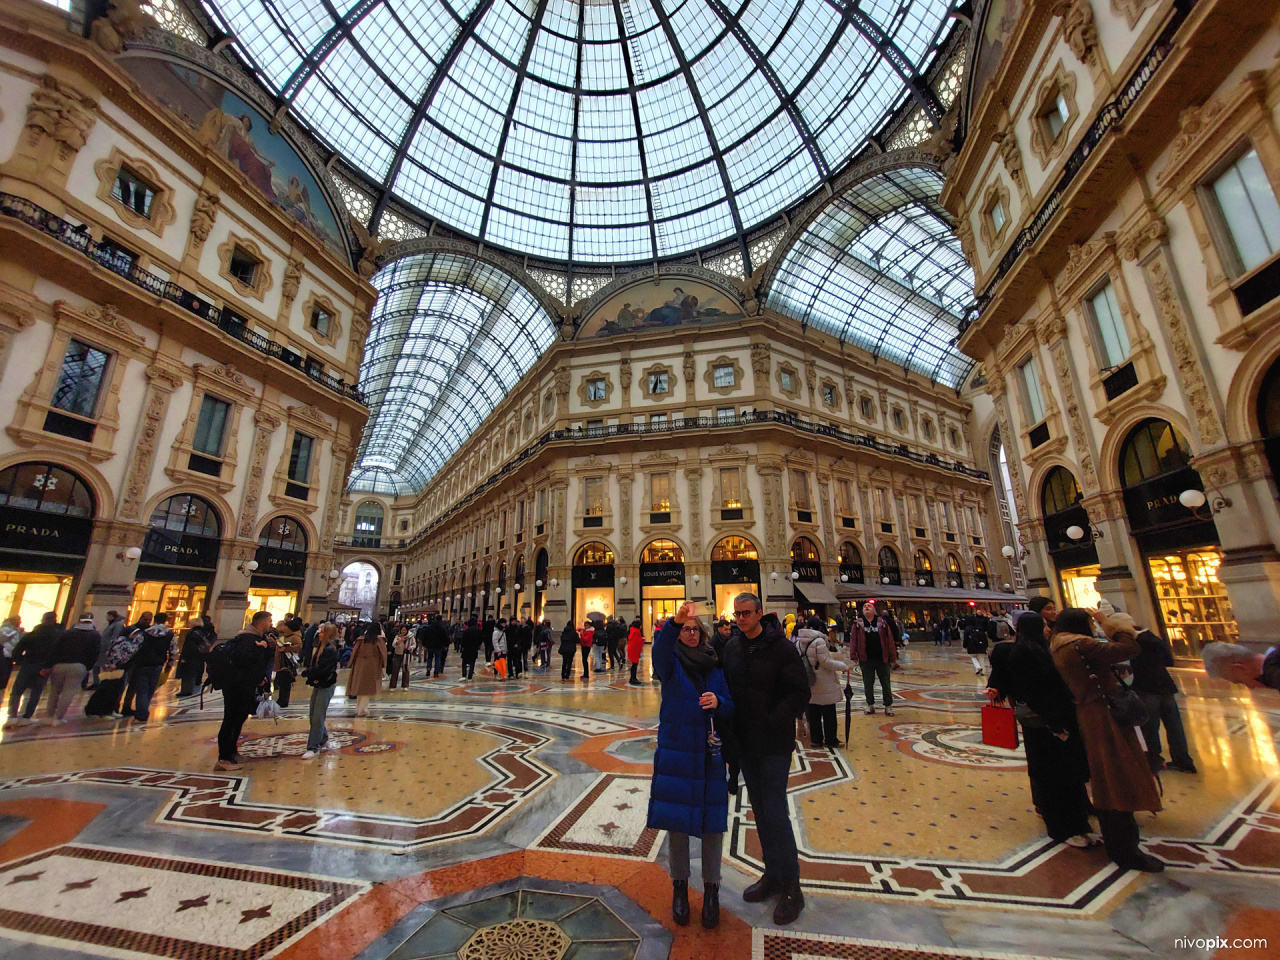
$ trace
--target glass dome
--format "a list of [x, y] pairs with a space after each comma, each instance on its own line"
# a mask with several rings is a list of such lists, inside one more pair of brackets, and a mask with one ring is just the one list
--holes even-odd
[[388, 196], [475, 239], [527, 255], [561, 261], [627, 262], [661, 258], [739, 237], [808, 194], [857, 151], [906, 95], [937, 117], [937, 102], [921, 75], [950, 24], [948, 0], [358, 0], [340, 8], [327, 0], [202, 0], [207, 10], [233, 36], [238, 52], [276, 96], [385, 194], [372, 216], [377, 220]]

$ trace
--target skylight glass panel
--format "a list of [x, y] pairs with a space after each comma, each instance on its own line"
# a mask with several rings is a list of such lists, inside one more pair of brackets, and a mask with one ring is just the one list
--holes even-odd
[[[547, 256], [548, 249], [603, 250], [596, 237], [574, 244], [573, 230], [604, 227], [593, 204], [565, 205], [563, 185], [574, 179], [582, 186], [626, 185], [613, 225], [629, 234], [612, 260], [629, 262], [633, 248], [652, 246], [634, 219], [646, 176], [656, 199], [643, 205], [665, 255], [688, 252], [701, 236], [724, 236], [716, 209], [729, 211], [734, 230], [753, 231], [802, 199], [851, 157], [907, 93], [904, 79], [841, 12], [854, 2], [896, 42], [917, 72], [932, 64], [943, 32], [952, 30], [946, 0], [615, 0], [546, 0], [538, 23], [539, 0], [378, 0], [364, 7], [360, 0], [199, 0], [234, 28], [234, 44], [267, 86], [350, 165], [395, 195], [394, 200], [461, 233], [521, 253]], [[496, 161], [526, 176], [520, 196], [492, 186]]]

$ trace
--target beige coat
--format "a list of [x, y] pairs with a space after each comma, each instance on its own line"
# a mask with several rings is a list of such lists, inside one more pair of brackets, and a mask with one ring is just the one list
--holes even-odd
[[[1134, 727], [1120, 728], [1112, 718], [1103, 693], [1113, 694], [1120, 686], [1110, 667], [1138, 655], [1140, 648], [1129, 626], [1107, 619], [1102, 625], [1111, 641], [1103, 643], [1094, 637], [1063, 633], [1051, 638], [1051, 654], [1075, 701], [1079, 726], [1088, 759], [1093, 804], [1097, 809], [1120, 811], [1158, 811], [1162, 809], [1157, 787]], [[1098, 681], [1093, 680], [1081, 656], [1087, 660]]]
[[805, 627], [796, 632], [794, 643], [798, 651], [805, 651], [816, 672], [816, 680], [810, 691], [810, 705], [828, 705], [843, 702], [843, 674], [850, 669], [850, 665], [832, 656], [825, 635]]
[[380, 691], [386, 663], [387, 654], [385, 640], [380, 637], [375, 643], [363, 638], [358, 639], [354, 644], [350, 661], [350, 676], [347, 687], [347, 694], [357, 696], [376, 696]]

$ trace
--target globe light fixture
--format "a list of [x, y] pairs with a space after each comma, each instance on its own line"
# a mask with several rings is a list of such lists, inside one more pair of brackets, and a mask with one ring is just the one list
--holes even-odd
[[1072, 540], [1077, 541], [1081, 540], [1084, 536], [1085, 530], [1079, 525], [1070, 525], [1065, 532], [1067, 537]]
[[627, 576], [619, 576], [619, 583], [622, 585], [626, 585], [627, 581]]
[[882, 576], [881, 580], [882, 584], [886, 585], [890, 583], [890, 578], [886, 576]]
[[841, 574], [840, 578], [841, 582], [845, 582], [846, 583], [848, 582], [849, 578], [847, 574]]
[[775, 571], [770, 574], [770, 579], [775, 582], [779, 579], [779, 574]]
[[799, 578], [799, 572], [793, 571], [790, 576], [793, 581], [797, 581]]
[[555, 578], [550, 579], [550, 587], [554, 588], [558, 587], [559, 581]]
[[544, 584], [540, 578], [535, 581], [535, 586], [540, 589], [542, 588]]
[[693, 574], [692, 579], [695, 584], [699, 583], [701, 578], [699, 574]]
[[1207, 499], [1203, 491], [1191, 488], [1181, 492], [1178, 496], [1178, 500], [1180, 504], [1189, 509], [1194, 510], [1198, 509], [1204, 505]]
[[1007, 559], [1012, 559], [1016, 552], [1011, 545], [1006, 545], [1001, 548], [1002, 555]]

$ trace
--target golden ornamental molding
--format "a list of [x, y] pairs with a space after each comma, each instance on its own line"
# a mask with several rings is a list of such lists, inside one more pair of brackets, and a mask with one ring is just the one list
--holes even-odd
[[[241, 295], [262, 301], [272, 282], [270, 262], [256, 242], [251, 238], [243, 237], [231, 232], [226, 239], [217, 249], [219, 260], [219, 276], [226, 280], [234, 291]], [[256, 260], [258, 265], [254, 273], [254, 281], [252, 285], [246, 284], [230, 272], [230, 265], [233, 254], [237, 247]]]
[[[597, 409], [610, 403], [614, 389], [613, 379], [608, 372], [597, 369], [580, 376], [577, 392], [580, 403], [590, 409]], [[604, 385], [604, 396], [599, 399], [590, 399], [589, 388], [591, 382], [602, 381]]]
[[1060, 294], [1065, 294], [1075, 281], [1087, 272], [1091, 272], [1096, 262], [1101, 257], [1115, 251], [1115, 231], [1107, 231], [1083, 244], [1070, 244], [1067, 249], [1067, 259], [1055, 280], [1055, 287]]
[[1151, 246], [1160, 244], [1167, 239], [1169, 231], [1166, 221], [1148, 211], [1148, 216], [1130, 227], [1122, 231], [1116, 243], [1117, 255], [1124, 261], [1138, 261]]
[[[296, 298], [299, 291], [304, 269], [304, 262], [295, 258], [289, 258], [286, 264], [281, 283], [282, 312], [287, 314]], [[304, 318], [307, 322], [309, 326], [309, 318]]]
[[1218, 149], [1217, 136], [1222, 127], [1243, 109], [1253, 106], [1262, 112], [1266, 112], [1267, 80], [1265, 71], [1250, 71], [1232, 91], [1217, 94], [1201, 104], [1185, 107], [1178, 116], [1179, 133], [1175, 135], [1169, 149], [1167, 163], [1155, 178], [1157, 187], [1165, 186], [1179, 175], [1203, 148]]
[[[1041, 164], [1042, 168], [1047, 169], [1065, 150], [1071, 138], [1071, 132], [1079, 117], [1079, 110], [1076, 99], [1077, 79], [1074, 72], [1068, 70], [1060, 59], [1052, 73], [1039, 84], [1035, 98], [1031, 126], [1030, 148]], [[1052, 135], [1043, 116], [1054, 103], [1060, 93], [1068, 108], [1068, 115], [1056, 137]]]
[[[343, 329], [338, 308], [329, 297], [312, 291], [304, 302], [302, 308], [302, 319], [304, 327], [311, 338], [320, 344], [332, 347], [336, 347], [343, 333]], [[311, 319], [316, 308], [322, 309], [330, 316], [329, 333], [323, 336], [312, 324]]]
[[28, 106], [25, 126], [29, 145], [35, 147], [42, 138], [48, 138], [60, 146], [61, 159], [67, 160], [86, 145], [89, 132], [96, 123], [97, 99], [46, 73], [40, 78], [39, 85], [32, 93]]
[[193, 246], [200, 247], [207, 241], [217, 217], [221, 202], [221, 195], [213, 190], [201, 188], [195, 201], [190, 230]]
[[757, 377], [768, 378], [771, 366], [771, 349], [768, 343], [754, 342], [751, 345], [751, 360], [753, 372]]
[[1094, 15], [1088, 0], [1060, 0], [1053, 8], [1053, 13], [1061, 18], [1060, 29], [1063, 38], [1077, 58], [1087, 66], [1093, 67], [1098, 65], [1097, 51], [1100, 43], [1099, 34]]
[[166, 390], [171, 392], [179, 388], [185, 382], [183, 376], [179, 372], [158, 364], [152, 364], [146, 368], [145, 374], [148, 381], [159, 390]]
[[[112, 209], [123, 222], [134, 229], [149, 231], [161, 238], [166, 227], [175, 221], [176, 213], [173, 202], [173, 188], [163, 180], [155, 166], [143, 158], [128, 156], [113, 145], [110, 155], [95, 162], [94, 171], [99, 183], [96, 195], [99, 200]], [[113, 195], [115, 184], [122, 169], [126, 169], [154, 190], [149, 216], [139, 213]]]
[[1059, 338], [1052, 345], [1050, 350], [1060, 387], [1063, 393], [1065, 411], [1069, 428], [1075, 447], [1085, 489], [1091, 491], [1098, 489], [1098, 480], [1090, 447], [1088, 429], [1081, 411], [1073, 380], [1070, 359], [1065, 339]]

